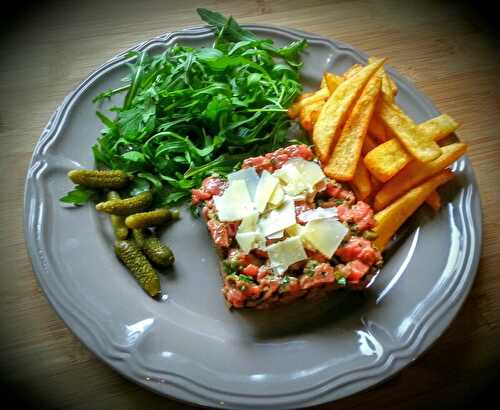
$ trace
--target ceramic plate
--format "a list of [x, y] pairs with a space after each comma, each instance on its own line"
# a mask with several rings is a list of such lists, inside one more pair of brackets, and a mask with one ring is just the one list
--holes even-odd
[[[383, 270], [364, 294], [337, 293], [331, 300], [317, 307], [301, 303], [271, 312], [229, 312], [219, 291], [221, 284], [216, 256], [203, 222], [183, 210], [182, 220], [167, 230], [162, 239], [172, 247], [177, 259], [175, 270], [162, 277], [163, 298], [159, 301], [149, 299], [114, 255], [109, 220], [88, 206], [72, 209], [62, 208], [57, 199], [72, 187], [65, 174], [72, 168], [93, 168], [91, 148], [101, 129], [92, 99], [100, 91], [118, 86], [127, 72], [125, 52], [103, 65], [66, 98], [53, 115], [36, 146], [27, 176], [25, 199], [25, 236], [37, 279], [57, 313], [90, 350], [122, 375], [155, 392], [192, 403], [222, 408], [275, 409], [304, 407], [337, 399], [367, 388], [386, 379], [418, 357], [445, 329], [456, 314], [470, 289], [479, 260], [481, 236], [480, 202], [473, 172], [466, 156], [453, 165], [458, 177], [444, 189], [445, 205], [436, 216], [423, 207], [409, 224], [409, 233], [387, 260]], [[324, 70], [340, 73], [354, 63], [365, 63], [367, 56], [344, 44], [293, 30], [259, 25], [248, 25], [258, 36], [272, 39], [279, 45], [305, 36], [311, 45], [304, 54], [303, 79], [307, 89], [318, 85]], [[399, 88], [397, 102], [418, 123], [437, 115], [438, 111], [408, 80], [389, 68]], [[133, 49], [158, 52], [175, 43], [197, 47], [211, 44], [214, 35], [206, 27], [166, 34], [139, 45]]]

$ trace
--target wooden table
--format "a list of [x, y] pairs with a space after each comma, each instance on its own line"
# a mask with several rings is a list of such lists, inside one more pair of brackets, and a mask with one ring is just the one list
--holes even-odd
[[463, 123], [457, 135], [470, 146], [469, 153], [479, 181], [484, 215], [484, 244], [478, 275], [469, 298], [453, 324], [429, 351], [390, 381], [371, 390], [323, 407], [327, 409], [357, 409], [372, 408], [405, 409], [457, 405], [476, 394], [492, 381], [500, 361], [500, 261], [499, 252], [500, 150], [500, 54], [484, 20], [470, 9], [437, 2], [361, 1], [251, 1], [240, 4], [221, 0], [198, 2], [189, 0], [108, 2], [83, 0], [78, 2], [56, 1], [43, 6], [26, 6], [10, 19], [1, 38], [0, 100], [1, 302], [1, 372], [4, 385], [17, 387], [23, 398], [41, 407], [83, 409], [189, 408], [188, 406], [164, 399], [125, 380], [93, 356], [71, 333], [50, 307], [37, 284], [26, 253], [23, 235], [22, 209], [25, 174], [34, 145], [49, 117], [66, 94], [100, 64], [120, 51], [161, 33], [200, 23], [194, 9], [202, 3], [225, 14], [233, 14], [239, 21], [265, 23], [293, 27], [340, 40], [373, 55], [388, 57], [390, 64], [413, 81], [442, 110]]

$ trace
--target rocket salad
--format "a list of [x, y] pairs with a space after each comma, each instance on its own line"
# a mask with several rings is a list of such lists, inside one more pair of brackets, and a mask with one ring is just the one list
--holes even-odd
[[[119, 93], [125, 94], [123, 104], [112, 107], [114, 119], [100, 111], [96, 113], [105, 126], [92, 150], [98, 167], [124, 171], [133, 177], [132, 194], [145, 190], [152, 190], [157, 206], [164, 206], [190, 197], [191, 189], [198, 187], [206, 176], [215, 173], [226, 175], [245, 158], [271, 151], [286, 144], [291, 124], [286, 111], [303, 89], [298, 77], [301, 66], [300, 52], [308, 45], [305, 40], [295, 41], [282, 48], [274, 46], [271, 40], [259, 39], [252, 33], [240, 27], [232, 17], [226, 18], [219, 14], [205, 9], [198, 9], [199, 16], [216, 31], [213, 47], [195, 48], [174, 45], [158, 55], [141, 52], [130, 52], [129, 57], [136, 59], [129, 65], [130, 73], [124, 80], [126, 85], [113, 90], [108, 90], [95, 97], [94, 101], [99, 102]], [[67, 194], [65, 202], [72, 202], [71, 198], [77, 198], [79, 205], [92, 195], [87, 191]]]

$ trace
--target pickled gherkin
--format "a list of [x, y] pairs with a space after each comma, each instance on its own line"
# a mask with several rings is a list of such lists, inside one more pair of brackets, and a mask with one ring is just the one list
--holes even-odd
[[[127, 239], [129, 233], [129, 229], [125, 224], [125, 217], [117, 215], [111, 215], [111, 221], [114, 233], [117, 239]], [[121, 199], [119, 194], [115, 191], [110, 191], [107, 196], [107, 199], [110, 200]]]
[[133, 197], [124, 199], [114, 199], [99, 203], [96, 206], [96, 210], [104, 212], [111, 214], [122, 216], [126, 216], [140, 212], [145, 210], [149, 207], [151, 203], [153, 198], [151, 193], [148, 191]]
[[168, 209], [164, 208], [160, 208], [148, 212], [138, 213], [129, 216], [125, 219], [125, 223], [128, 228], [135, 229], [139, 229], [161, 225], [171, 220], [176, 219], [172, 212]]
[[135, 242], [140, 249], [143, 249], [145, 242], [147, 233], [142, 229], [133, 229], [132, 231], [132, 235]]
[[69, 179], [75, 184], [84, 186], [89, 188], [112, 189], [119, 189], [124, 187], [129, 182], [129, 178], [125, 172], [120, 170], [71, 170], [68, 174]]
[[114, 246], [115, 252], [118, 257], [134, 276], [142, 287], [150, 296], [154, 297], [159, 295], [161, 291], [159, 276], [148, 260], [134, 242], [129, 240], [116, 240]]
[[160, 267], [169, 267], [176, 261], [173, 253], [169, 247], [161, 242], [157, 236], [143, 229], [134, 229], [133, 232], [134, 241], [136, 242], [137, 246], [141, 248], [144, 253], [153, 264]]

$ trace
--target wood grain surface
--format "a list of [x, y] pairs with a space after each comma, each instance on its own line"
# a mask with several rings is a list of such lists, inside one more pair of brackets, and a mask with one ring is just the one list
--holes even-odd
[[391, 380], [370, 390], [322, 407], [326, 409], [358, 409], [373, 408], [410, 409], [455, 407], [478, 394], [493, 381], [500, 364], [500, 234], [499, 190], [500, 174], [500, 57], [497, 34], [473, 8], [449, 2], [278, 0], [265, 0], [234, 2], [220, 0], [206, 1], [81, 1], [39, 2], [35, 5], [21, 3], [4, 25], [0, 40], [2, 55], [0, 70], [0, 207], [1, 274], [0, 293], [1, 306], [0, 371], [2, 384], [23, 393], [20, 398], [36, 404], [37, 408], [100, 409], [185, 409], [191, 407], [158, 396], [126, 380], [102, 363], [79, 342], [53, 311], [37, 284], [25, 249], [22, 214], [23, 193], [26, 170], [34, 145], [51, 114], [66, 95], [94, 69], [120, 51], [164, 32], [200, 24], [194, 8], [202, 5], [236, 17], [239, 21], [289, 26], [345, 42], [372, 55], [388, 57], [390, 64], [413, 81], [441, 109], [462, 123], [458, 136], [469, 145], [469, 154], [479, 182], [483, 211], [484, 242], [478, 275], [469, 297], [454, 322], [430, 350]]

